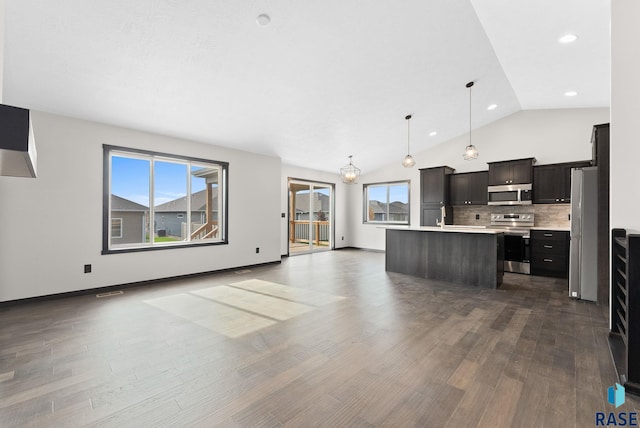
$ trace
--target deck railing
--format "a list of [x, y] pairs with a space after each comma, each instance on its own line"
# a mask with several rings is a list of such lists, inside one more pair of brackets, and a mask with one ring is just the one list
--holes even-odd
[[290, 223], [290, 241], [293, 243], [299, 241], [308, 241], [312, 238], [317, 246], [322, 242], [328, 243], [330, 240], [330, 221], [312, 221], [312, 237], [309, 236], [310, 230], [310, 220], [292, 220]]
[[[217, 221], [214, 221], [210, 223], [191, 223], [190, 234], [190, 241], [199, 240], [216, 237], [218, 229]], [[187, 224], [183, 222], [182, 225], [182, 236], [184, 240], [187, 233]]]

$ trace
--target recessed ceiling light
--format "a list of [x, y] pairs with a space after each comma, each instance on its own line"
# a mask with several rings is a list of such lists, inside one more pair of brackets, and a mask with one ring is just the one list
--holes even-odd
[[558, 39], [558, 42], [563, 44], [575, 42], [578, 38], [577, 35], [573, 34], [566, 34]]
[[261, 14], [257, 17], [256, 21], [259, 26], [264, 26], [262, 27], [269, 25], [270, 21], [270, 16], [266, 14]]
[[491, 104], [486, 108], [489, 110], [493, 110], [497, 108], [499, 106], [496, 104]]
[[568, 97], [572, 97], [577, 96], [578, 93], [575, 91], [568, 91], [563, 94]]
[[433, 137], [433, 136], [437, 135], [437, 132], [435, 131], [433, 131], [429, 133], [429, 136]]

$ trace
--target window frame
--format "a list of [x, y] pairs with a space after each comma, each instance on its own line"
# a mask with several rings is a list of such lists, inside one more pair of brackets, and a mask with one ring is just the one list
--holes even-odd
[[[410, 225], [411, 189], [411, 180], [398, 180], [396, 181], [389, 181], [363, 184], [363, 224], [370, 224], [379, 225], [383, 224], [396, 225]], [[407, 221], [396, 221], [386, 220], [384, 221], [368, 220], [369, 199], [368, 192], [369, 187], [379, 187], [386, 186], [386, 205], [387, 209], [386, 213], [386, 217], [389, 218], [389, 208], [390, 200], [389, 202], [390, 187], [400, 184], [406, 184], [407, 188]]]
[[[103, 144], [103, 209], [102, 254], [119, 254], [133, 252], [150, 251], [220, 245], [227, 245], [229, 241], [228, 231], [229, 227], [228, 209], [229, 179], [229, 163], [221, 161], [132, 148]], [[213, 241], [209, 240], [191, 241], [183, 241], [155, 243], [145, 243], [124, 247], [112, 248], [110, 236], [111, 218], [111, 157], [113, 153], [140, 159], [147, 159], [151, 162], [158, 161], [185, 163], [190, 170], [191, 163], [200, 164], [210, 164], [220, 167], [220, 179], [218, 197], [222, 206], [218, 215], [220, 239]], [[151, 188], [153, 188], [153, 177], [150, 172]], [[189, 181], [187, 190], [189, 196], [191, 186]], [[152, 206], [153, 196], [150, 190], [150, 202]]]
[[[111, 217], [111, 238], [119, 239], [123, 238], [123, 218], [119, 217]], [[113, 221], [116, 221], [114, 220], [119, 220], [119, 232], [120, 232], [119, 236], [117, 236], [113, 235]]]

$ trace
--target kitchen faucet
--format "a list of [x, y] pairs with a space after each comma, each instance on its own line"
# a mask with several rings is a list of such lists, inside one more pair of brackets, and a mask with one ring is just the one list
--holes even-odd
[[437, 217], [436, 220], [436, 226], [438, 226], [442, 228], [446, 227], [445, 226], [446, 210], [444, 205], [442, 205], [441, 208], [441, 221], [438, 221]]

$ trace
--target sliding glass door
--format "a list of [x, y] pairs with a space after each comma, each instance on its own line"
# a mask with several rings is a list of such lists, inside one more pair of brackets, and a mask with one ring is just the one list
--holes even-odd
[[333, 184], [320, 183], [289, 179], [289, 254], [309, 253], [316, 251], [329, 250], [333, 248]]

